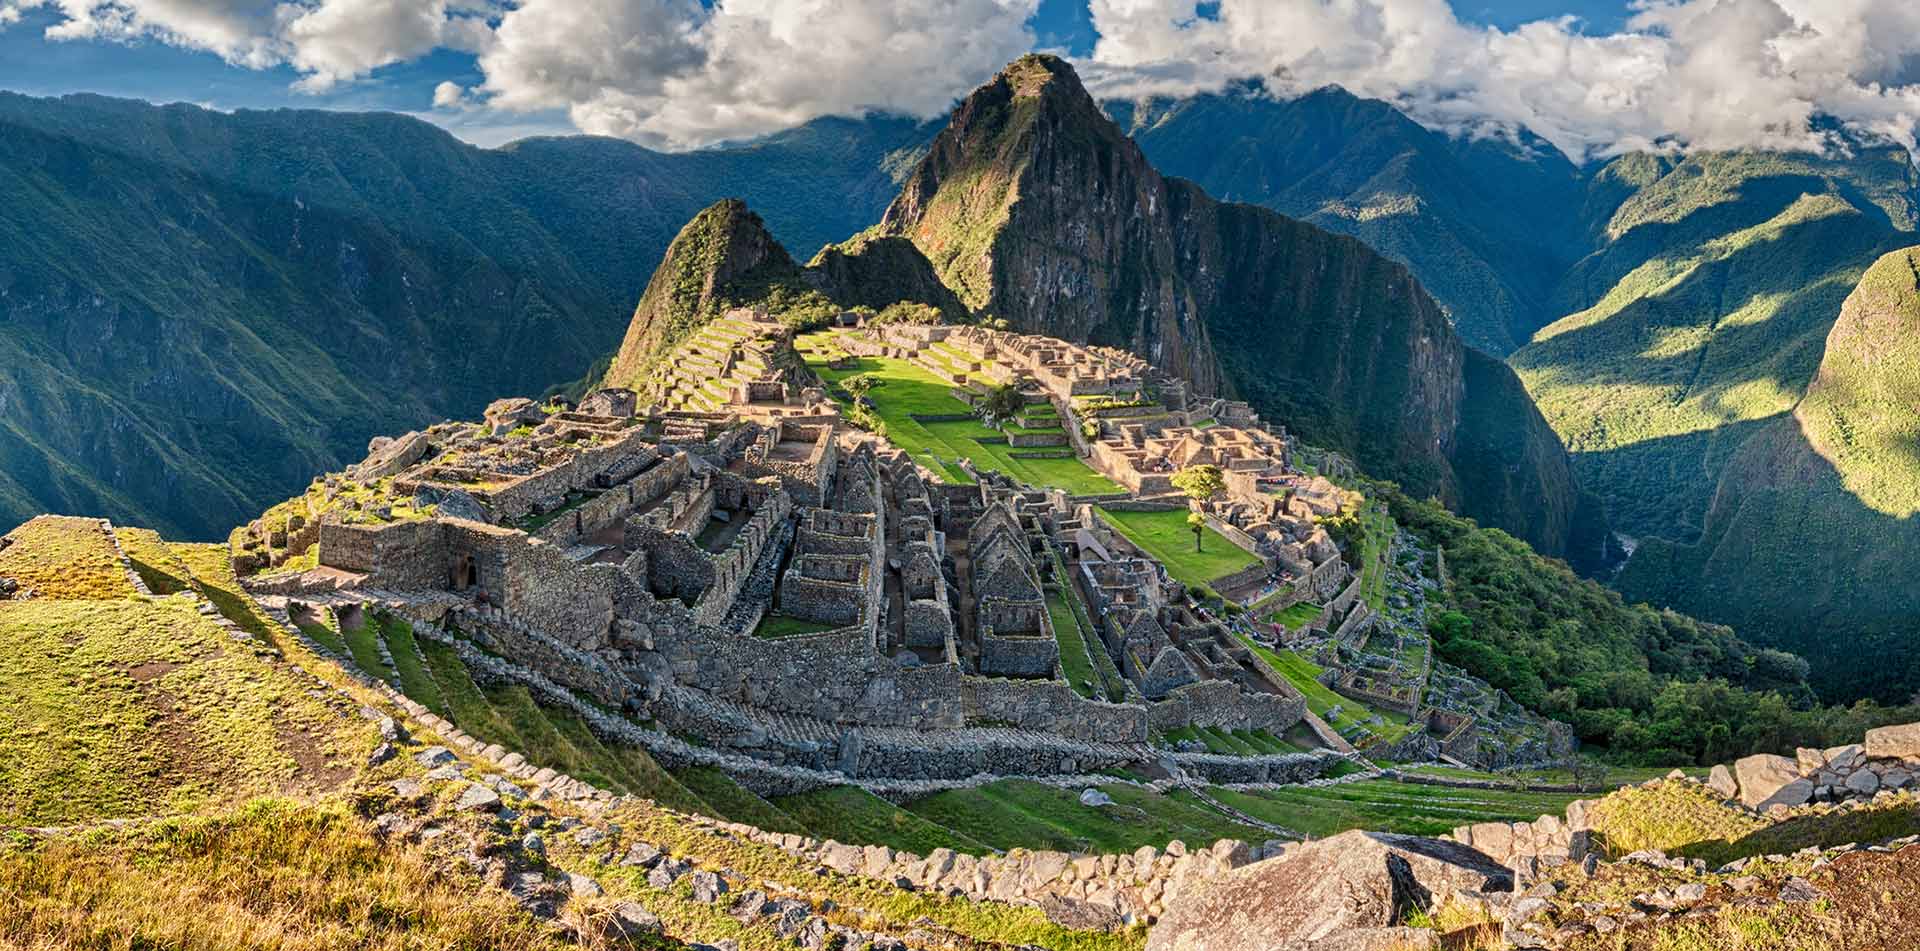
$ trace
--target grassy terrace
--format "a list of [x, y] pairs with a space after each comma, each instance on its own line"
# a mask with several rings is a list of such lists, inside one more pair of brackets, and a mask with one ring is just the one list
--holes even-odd
[[1374, 611], [1384, 611], [1386, 604], [1388, 565], [1387, 560], [1397, 527], [1392, 518], [1369, 503], [1363, 509], [1362, 520], [1366, 528], [1366, 540], [1363, 549], [1363, 577], [1361, 595]]
[[1180, 510], [1157, 512], [1136, 512], [1111, 510], [1103, 507], [1099, 509], [1101, 516], [1125, 537], [1167, 567], [1174, 578], [1191, 587], [1206, 585], [1214, 579], [1245, 569], [1256, 561], [1252, 555], [1212, 529], [1203, 527], [1201, 551], [1195, 552], [1193, 532], [1186, 522], [1188, 512]]
[[[1389, 742], [1402, 736], [1413, 728], [1405, 716], [1388, 710], [1376, 710], [1359, 701], [1341, 696], [1319, 682], [1317, 678], [1324, 669], [1289, 650], [1267, 648], [1242, 635], [1241, 640], [1256, 655], [1304, 696], [1310, 709], [1339, 733], [1353, 727], [1363, 727]], [[1385, 726], [1374, 726], [1363, 723], [1377, 713], [1385, 722]], [[1332, 716], [1331, 711], [1336, 705], [1342, 709], [1340, 714]]]
[[779, 639], [820, 633], [834, 629], [834, 625], [800, 619], [784, 615], [768, 613], [760, 621], [754, 630], [754, 636], [767, 639]]
[[1301, 602], [1275, 613], [1269, 617], [1270, 621], [1292, 631], [1300, 630], [1317, 618], [1322, 610], [1322, 606], [1308, 602]]
[[[1325, 836], [1357, 828], [1434, 836], [1474, 822], [1531, 820], [1543, 814], [1563, 812], [1576, 795], [1501, 791], [1459, 790], [1375, 780], [1363, 781], [1315, 788], [1299, 787], [1251, 792], [1212, 789], [1208, 792], [1222, 803], [1254, 817], [1306, 835]], [[1192, 795], [1180, 792], [1177, 799]]]
[[921, 423], [911, 417], [970, 414], [970, 405], [953, 395], [951, 385], [908, 361], [873, 357], [857, 358], [854, 368], [838, 371], [827, 366], [830, 335], [814, 334], [796, 341], [809, 368], [822, 377], [843, 407], [851, 402], [839, 383], [856, 374], [867, 373], [883, 381], [868, 394], [890, 440], [930, 470], [953, 482], [971, 481], [955, 463], [968, 458], [977, 468], [1001, 472], [1036, 486], [1053, 487], [1083, 495], [1121, 492], [1121, 487], [1094, 471], [1078, 458], [1019, 458], [1003, 441], [1006, 435], [973, 420]]
[[1238, 838], [1258, 842], [1268, 837], [1265, 832], [1228, 820], [1220, 811], [1126, 784], [1111, 784], [1100, 788], [1116, 801], [1113, 806], [1091, 807], [1080, 804], [1077, 791], [1017, 780], [1007, 780], [972, 789], [948, 791], [915, 801], [906, 808], [913, 814], [992, 848], [1060, 849], [1065, 851], [1128, 852], [1145, 845], [1164, 847], [1168, 841], [1178, 838], [1190, 846], [1206, 846], [1221, 838]]
[[1068, 682], [1081, 697], [1105, 700], [1105, 691], [1094, 665], [1087, 638], [1089, 634], [1081, 628], [1077, 615], [1065, 601], [1070, 595], [1057, 586], [1047, 591], [1048, 610], [1060, 655], [1060, 664]]
[[1068, 570], [1065, 562], [1057, 551], [1052, 553], [1056, 578], [1063, 579], [1061, 587], [1049, 596], [1049, 612], [1055, 626], [1058, 639], [1063, 617], [1074, 628], [1092, 667], [1097, 673], [1106, 698], [1116, 702], [1124, 700], [1127, 693], [1127, 684], [1113, 660], [1099, 640], [1098, 630], [1089, 615]]

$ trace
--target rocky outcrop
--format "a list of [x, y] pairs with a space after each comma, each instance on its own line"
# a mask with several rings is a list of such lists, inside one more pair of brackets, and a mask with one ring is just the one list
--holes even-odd
[[1313, 442], [1350, 452], [1371, 473], [1399, 480], [1419, 495], [1436, 494], [1478, 519], [1510, 530], [1553, 556], [1599, 546], [1596, 508], [1583, 505], [1558, 441], [1503, 364], [1469, 354], [1442, 310], [1403, 266], [1350, 239], [1258, 207], [1216, 201], [1192, 183], [1161, 176], [1090, 98], [1069, 66], [1054, 57], [1030, 56], [1017, 61], [962, 103], [887, 212], [878, 231], [912, 240], [966, 305], [1027, 331], [1129, 349], [1193, 383], [1197, 391], [1244, 398]]
[[1359, 941], [1377, 936], [1366, 932], [1400, 926], [1411, 912], [1435, 908], [1457, 895], [1511, 892], [1512, 874], [1484, 854], [1455, 842], [1381, 833], [1354, 831], [1288, 848], [1281, 857], [1228, 873], [1170, 909], [1149, 935], [1147, 951], [1299, 951], [1327, 947], [1329, 941]]

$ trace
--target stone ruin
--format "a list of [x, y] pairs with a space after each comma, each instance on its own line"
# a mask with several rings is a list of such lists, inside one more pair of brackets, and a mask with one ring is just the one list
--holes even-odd
[[629, 393], [601, 391], [572, 408], [502, 400], [481, 423], [441, 425], [372, 447], [369, 459], [276, 509], [282, 531], [236, 532], [234, 556], [256, 594], [331, 604], [362, 598], [463, 640], [504, 666], [625, 716], [640, 736], [688, 737], [777, 768], [837, 771], [854, 779], [1072, 774], [1144, 762], [1152, 732], [1194, 724], [1283, 732], [1299, 720], [1304, 704], [1251, 682], [1214, 681], [1193, 672], [1150, 678], [1144, 664], [1127, 675], [1153, 687], [1108, 700], [1082, 698], [1064, 679], [1049, 592], [1076, 581], [1055, 568], [1078, 523], [1067, 497], [990, 477], [969, 486], [936, 482], [904, 454], [866, 436], [803, 417], [715, 420], [710, 413], [653, 410], [627, 415]]

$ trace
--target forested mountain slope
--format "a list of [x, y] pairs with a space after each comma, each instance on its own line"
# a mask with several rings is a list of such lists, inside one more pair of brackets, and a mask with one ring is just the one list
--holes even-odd
[[147, 522], [188, 537], [216, 537], [263, 504], [361, 452], [368, 437], [474, 411], [501, 394], [537, 393], [575, 379], [617, 342], [646, 276], [681, 223], [711, 201], [734, 193], [752, 199], [794, 246], [811, 249], [870, 223], [895, 188], [891, 171], [930, 133], [907, 120], [825, 120], [742, 147], [667, 156], [611, 139], [537, 139], [496, 151], [470, 147], [428, 124], [396, 115], [285, 111], [224, 113], [82, 96], [45, 100], [0, 94], [0, 414], [0, 522], [42, 511], [86, 511]]
[[1250, 87], [1186, 98], [1107, 102], [1106, 110], [1162, 173], [1192, 180], [1218, 199], [1261, 205], [1336, 232], [1353, 235], [1384, 254], [1407, 264], [1448, 314], [1464, 342], [1498, 356], [1524, 344], [1549, 310], [1556, 279], [1584, 251], [1577, 213], [1583, 196], [1582, 174], [1562, 153], [1527, 132], [1460, 138], [1422, 127], [1387, 103], [1327, 87], [1293, 99], [1275, 98]]

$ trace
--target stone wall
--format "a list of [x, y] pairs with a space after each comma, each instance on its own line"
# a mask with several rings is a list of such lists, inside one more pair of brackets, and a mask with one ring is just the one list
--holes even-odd
[[376, 527], [322, 522], [319, 531], [319, 564], [349, 572], [365, 574], [367, 586], [400, 590], [414, 590], [447, 587], [451, 574], [451, 563], [444, 520], [428, 519], [392, 523]]
[[1073, 739], [1113, 743], [1146, 743], [1148, 735], [1148, 711], [1143, 705], [1106, 703], [1080, 697], [1066, 682], [1058, 680], [1017, 680], [981, 677], [964, 677], [959, 684], [968, 721], [1006, 724], [1023, 729], [1048, 732]]
[[1248, 693], [1236, 684], [1222, 680], [1206, 680], [1173, 689], [1165, 699], [1149, 706], [1150, 724], [1155, 731], [1165, 732], [1186, 727], [1215, 727], [1228, 730], [1263, 730], [1278, 735], [1298, 724], [1304, 716], [1306, 705], [1304, 700], [1272, 693]]

